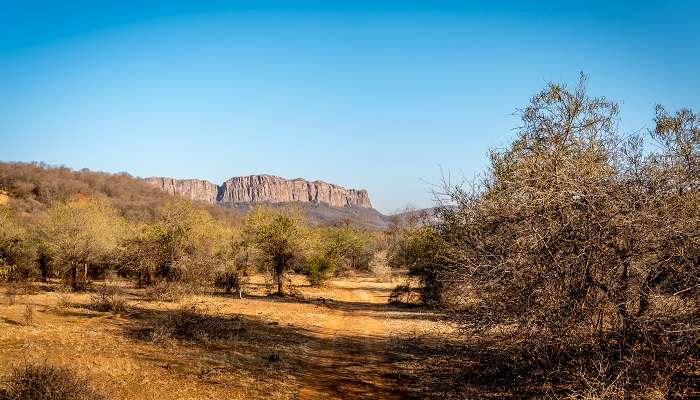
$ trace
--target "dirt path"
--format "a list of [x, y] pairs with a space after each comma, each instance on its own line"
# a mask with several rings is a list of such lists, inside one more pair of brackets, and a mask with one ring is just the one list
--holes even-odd
[[[293, 298], [266, 297], [262, 285], [242, 299], [225, 296], [195, 296], [178, 303], [153, 302], [144, 298], [142, 291], [127, 287], [130, 311], [117, 315], [89, 309], [90, 294], [72, 294], [68, 307], [60, 307], [59, 295], [48, 288], [35, 294], [20, 295], [13, 306], [0, 301], [0, 375], [4, 375], [12, 366], [25, 361], [42, 362], [69, 366], [88, 377], [93, 385], [111, 398], [118, 399], [317, 399], [396, 399], [402, 397], [401, 370], [412, 356], [397, 338], [408, 338], [435, 332], [443, 327], [427, 315], [415, 310], [397, 309], [387, 305], [388, 295], [397, 282], [379, 282], [372, 278], [336, 279], [325, 288], [315, 289], [295, 281], [300, 296]], [[199, 309], [203, 335], [154, 342], [148, 333], [164, 321], [177, 318], [182, 307]], [[35, 311], [31, 324], [23, 323], [23, 313], [28, 305]]]
[[221, 310], [227, 312], [244, 312], [255, 309], [265, 318], [306, 330], [309, 339], [302, 351], [305, 362], [296, 370], [298, 391], [293, 398], [298, 399], [401, 399], [400, 383], [396, 378], [396, 362], [402, 355], [397, 353], [394, 341], [395, 335], [414, 334], [435, 329], [435, 323], [418, 318], [406, 318], [411, 312], [387, 305], [388, 297], [396, 282], [378, 282], [372, 278], [356, 278], [358, 279], [333, 281], [324, 289], [305, 288], [303, 292], [304, 302], [275, 302], [271, 304], [265, 299], [248, 300], [250, 304], [243, 303], [235, 310]]
[[[304, 371], [304, 377], [296, 398], [301, 399], [400, 399], [395, 383], [387, 377], [392, 371], [392, 360], [389, 348], [390, 322], [382, 316], [380, 311], [376, 311], [376, 316], [361, 315], [362, 307], [368, 304], [381, 304], [386, 301], [379, 293], [361, 289], [350, 289], [347, 294], [348, 300], [343, 305], [349, 309], [341, 311], [333, 310], [331, 317], [326, 318], [316, 333], [330, 341], [330, 346], [319, 354], [311, 369]], [[351, 328], [353, 337], [348, 339], [348, 332]], [[330, 301], [327, 306], [333, 309], [334, 303]]]

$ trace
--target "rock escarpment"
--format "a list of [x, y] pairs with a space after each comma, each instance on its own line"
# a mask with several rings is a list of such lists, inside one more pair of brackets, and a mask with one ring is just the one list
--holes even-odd
[[269, 175], [251, 175], [247, 176], [230, 178], [219, 186], [208, 181], [195, 179], [177, 179], [157, 177], [145, 178], [147, 183], [170, 193], [180, 195], [192, 200], [205, 202], [213, 204], [230, 205], [245, 203], [278, 203], [297, 202], [321, 204], [339, 208], [348, 207], [373, 208], [366, 190], [347, 189], [340, 186], [320, 181], [310, 182], [300, 178], [289, 180], [280, 177]]
[[219, 187], [217, 185], [205, 180], [193, 179], [176, 179], [164, 177], [150, 177], [145, 179], [146, 183], [174, 195], [179, 195], [194, 201], [199, 201], [212, 204], [216, 204], [219, 191]]

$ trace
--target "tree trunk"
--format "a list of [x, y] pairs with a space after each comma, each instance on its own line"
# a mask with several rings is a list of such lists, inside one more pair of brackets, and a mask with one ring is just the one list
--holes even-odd
[[39, 265], [41, 273], [42, 279], [45, 282], [49, 281], [48, 280], [48, 262], [47, 257], [46, 255], [42, 253], [39, 258]]
[[283, 279], [284, 267], [282, 266], [277, 265], [276, 267], [275, 265], [275, 272], [277, 283], [278, 288], [277, 292], [280, 296], [284, 294], [283, 283]]
[[73, 290], [77, 290], [78, 285], [77, 284], [77, 267], [75, 264], [71, 264], [71, 270], [70, 268], [71, 276], [71, 286]]

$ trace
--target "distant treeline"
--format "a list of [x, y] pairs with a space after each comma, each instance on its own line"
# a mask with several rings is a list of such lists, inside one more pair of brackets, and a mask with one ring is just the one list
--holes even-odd
[[263, 271], [269, 273], [277, 293], [284, 293], [287, 273], [293, 271], [305, 274], [313, 285], [318, 285], [336, 274], [368, 272], [375, 254], [384, 246], [383, 234], [343, 224], [331, 225], [310, 225], [300, 211], [257, 207], [247, 213], [193, 202], [166, 194], [127, 174], [110, 174], [85, 170], [77, 171], [62, 167], [57, 168], [35, 163], [0, 163], [0, 188], [3, 200], [0, 206], [0, 282], [18, 282], [36, 279], [62, 278], [74, 289], [80, 289], [111, 270], [144, 286], [179, 284], [201, 287], [218, 286], [228, 291], [240, 289], [247, 275]]

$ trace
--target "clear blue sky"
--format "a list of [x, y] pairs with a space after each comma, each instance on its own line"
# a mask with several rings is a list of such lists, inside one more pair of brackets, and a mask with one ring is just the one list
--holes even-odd
[[387, 213], [409, 204], [421, 207], [432, 205], [431, 184], [439, 181], [442, 171], [469, 178], [486, 167], [488, 148], [507, 146], [519, 121], [511, 114], [549, 81], [575, 82], [580, 70], [589, 74], [590, 92], [621, 102], [622, 130], [649, 129], [656, 102], [673, 109], [684, 106], [700, 111], [700, 2], [614, 2], [604, 1], [548, 2], [334, 1], [224, 2], [184, 1], [61, 1], [6, 0], [0, 1], [0, 161], [44, 161], [52, 164], [145, 176], [199, 177], [218, 183], [231, 176], [259, 173], [324, 180], [350, 187], [367, 188], [377, 209]]

